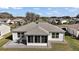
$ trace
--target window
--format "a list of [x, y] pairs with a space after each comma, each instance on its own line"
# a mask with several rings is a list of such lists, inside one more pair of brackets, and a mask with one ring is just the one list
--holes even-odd
[[35, 43], [40, 43], [40, 36], [35, 36]]
[[16, 33], [18, 34], [18, 37], [20, 37], [20, 33]]
[[47, 36], [41, 36], [42, 39], [42, 43], [47, 43]]
[[55, 38], [55, 33], [52, 33], [52, 38]]
[[59, 33], [56, 33], [56, 38], [59, 38]]
[[59, 33], [52, 33], [52, 38], [59, 38]]
[[24, 36], [24, 32], [21, 33], [23, 39]]
[[33, 43], [33, 36], [28, 36], [28, 43]]
[[19, 32], [17, 33], [18, 37], [22, 37], [23, 39], [24, 35], [24, 32]]

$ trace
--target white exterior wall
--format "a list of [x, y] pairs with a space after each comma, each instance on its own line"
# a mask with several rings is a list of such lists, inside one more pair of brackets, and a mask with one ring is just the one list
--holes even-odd
[[[59, 38], [52, 38], [52, 34], [51, 32], [48, 36], [48, 41], [64, 41], [64, 33], [59, 33]], [[47, 46], [48, 43], [28, 43], [28, 40], [26, 35], [27, 45], [28, 46]], [[12, 33], [13, 39], [14, 43], [15, 42], [19, 39], [17, 35], [17, 33]]]
[[48, 36], [48, 41], [64, 41], [64, 33], [59, 33], [59, 38], [52, 38], [52, 34], [51, 32]]
[[9, 26], [2, 24], [0, 26], [0, 30], [1, 36], [2, 36], [10, 32], [11, 30], [10, 26]]
[[79, 31], [77, 31], [77, 38], [79, 35]]
[[12, 33], [12, 37], [14, 42], [15, 42], [19, 39], [17, 35], [17, 33]]
[[67, 23], [67, 20], [62, 20], [61, 23], [64, 24], [62, 23]]
[[27, 46], [47, 46], [47, 43], [27, 43]]

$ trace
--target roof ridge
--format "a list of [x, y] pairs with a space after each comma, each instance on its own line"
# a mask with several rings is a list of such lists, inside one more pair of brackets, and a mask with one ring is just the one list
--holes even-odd
[[44, 31], [48, 34], [49, 34], [49, 31], [46, 30], [40, 26], [38, 28]]

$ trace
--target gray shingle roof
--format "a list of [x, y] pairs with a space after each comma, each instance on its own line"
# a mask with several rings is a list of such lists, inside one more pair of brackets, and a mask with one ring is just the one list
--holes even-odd
[[68, 28], [70, 28], [75, 29], [79, 31], [79, 24], [71, 24], [73, 25], [69, 25]]
[[32, 30], [25, 33], [27, 35], [48, 35], [50, 33], [47, 33], [47, 32], [43, 30], [38, 27], [36, 28], [35, 28]]
[[40, 27], [41, 27], [50, 32], [66, 32], [60, 28], [56, 26], [45, 22], [46, 23], [41, 23], [43, 22], [39, 23]]
[[49, 32], [65, 32], [65, 31], [58, 27], [54, 25], [52, 25], [48, 23], [44, 22], [39, 22], [37, 25], [35, 22], [31, 22], [33, 23], [30, 23], [26, 25], [20, 27], [12, 30], [14, 32], [21, 32], [19, 31], [24, 32], [26, 32], [27, 35], [32, 35], [30, 34], [35, 35], [48, 35]]

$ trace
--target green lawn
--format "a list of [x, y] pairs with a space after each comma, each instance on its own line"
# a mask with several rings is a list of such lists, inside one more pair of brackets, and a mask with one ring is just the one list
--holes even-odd
[[71, 48], [75, 51], [79, 51], [79, 40], [78, 40], [71, 36], [65, 36], [65, 38]]
[[11, 35], [11, 33], [7, 33], [7, 34], [3, 36], [4, 37], [0, 39], [0, 48], [6, 43], [10, 40], [5, 38], [7, 38], [7, 37]]

